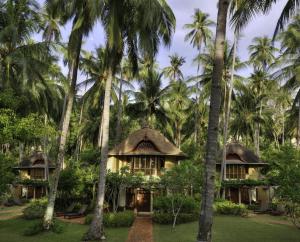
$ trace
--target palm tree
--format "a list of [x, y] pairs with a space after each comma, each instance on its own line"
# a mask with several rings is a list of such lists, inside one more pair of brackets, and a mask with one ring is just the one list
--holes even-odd
[[[212, 27], [216, 24], [211, 20], [209, 18], [209, 14], [204, 13], [199, 10], [200, 9], [195, 9], [194, 14], [192, 17], [193, 18], [193, 22], [189, 24], [184, 24], [184, 28], [189, 30], [191, 31], [187, 33], [185, 37], [185, 41], [189, 41], [190, 39], [190, 44], [192, 44], [192, 46], [198, 50], [199, 54], [201, 53], [201, 49], [202, 45], [207, 46], [208, 42], [210, 42], [212, 38], [212, 31], [208, 27]], [[198, 66], [198, 71], [199, 69], [199, 64]]]
[[[215, 23], [209, 19], [209, 15], [200, 11], [199, 9], [195, 9], [194, 15], [192, 16], [193, 18], [193, 23], [189, 24], [185, 24], [183, 28], [191, 30], [190, 31], [185, 37], [185, 41], [191, 40], [190, 41], [194, 48], [196, 47], [198, 51], [198, 55], [200, 55], [202, 50], [201, 49], [203, 43], [206, 47], [209, 41], [210, 42], [211, 42], [212, 36], [212, 31], [208, 28], [215, 25]], [[195, 142], [198, 143], [198, 135], [199, 133], [198, 122], [195, 122], [194, 132], [195, 134]], [[201, 99], [198, 97], [199, 93], [198, 92], [200, 91], [198, 86], [197, 83], [195, 87], [196, 93], [196, 102]], [[197, 74], [197, 76], [200, 68], [200, 63], [198, 63]], [[196, 117], [196, 120], [198, 120], [199, 113], [198, 112], [195, 113]], [[196, 112], [199, 109], [197, 108], [196, 108]]]
[[154, 127], [156, 123], [160, 123], [165, 124], [167, 119], [165, 110], [163, 104], [163, 100], [166, 95], [166, 91], [168, 90], [168, 86], [162, 89], [162, 79], [163, 73], [159, 74], [154, 70], [150, 70], [146, 79], [142, 80], [140, 86], [140, 90], [134, 93], [135, 102], [131, 104], [128, 104], [127, 108], [127, 112], [131, 115], [133, 119], [136, 118], [140, 119], [140, 122]]
[[[253, 65], [255, 73], [252, 77], [255, 79], [254, 83], [256, 83], [257, 91], [257, 95], [259, 96], [263, 94], [262, 90], [263, 84], [262, 82], [267, 80], [267, 71], [271, 64], [275, 62], [276, 58], [275, 57], [275, 52], [278, 50], [272, 44], [271, 40], [266, 37], [257, 37], [253, 39], [253, 44], [249, 46], [250, 58], [249, 62]], [[255, 139], [255, 151], [258, 156], [260, 152], [260, 124], [256, 122]], [[261, 118], [262, 109], [262, 103], [259, 111], [259, 115]]]
[[300, 84], [299, 80], [300, 66], [300, 39], [299, 35], [300, 27], [300, 17], [298, 14], [294, 19], [292, 23], [288, 26], [287, 30], [282, 33], [279, 37], [281, 41], [281, 46], [282, 54], [277, 64], [280, 68], [273, 73], [273, 77], [280, 82], [284, 81], [283, 87], [288, 90], [293, 91], [297, 90], [293, 105], [294, 109], [297, 105], [299, 107], [298, 112], [297, 139], [297, 144], [299, 147], [300, 141], [300, 105], [298, 105], [300, 102], [300, 88], [299, 90]]
[[185, 58], [182, 57], [175, 53], [175, 54], [169, 56], [170, 60], [170, 66], [164, 68], [163, 73], [164, 71], [165, 76], [167, 76], [173, 82], [177, 80], [182, 80], [183, 78], [183, 74], [180, 69], [181, 67], [185, 62]]
[[162, 40], [164, 44], [168, 45], [175, 26], [175, 18], [172, 11], [165, 1], [147, 1], [147, 3], [138, 1], [112, 0], [105, 1], [103, 13], [101, 17], [106, 34], [106, 46], [107, 58], [106, 69], [107, 77], [105, 87], [105, 93], [103, 110], [103, 114], [101, 158], [99, 177], [97, 200], [95, 210], [95, 215], [88, 232], [85, 236], [86, 240], [104, 239], [103, 228], [103, 206], [105, 191], [106, 171], [106, 167], [108, 155], [109, 127], [111, 88], [113, 77], [116, 71], [116, 68], [120, 63], [124, 54], [124, 47], [127, 46], [128, 53], [128, 57], [132, 64], [134, 70], [137, 70], [137, 56], [139, 47], [142, 53], [147, 53], [153, 57], [157, 52], [159, 42]]
[[203, 184], [203, 188], [198, 232], [197, 237], [197, 242], [211, 242], [212, 234], [213, 205], [214, 197], [215, 172], [217, 148], [219, 121], [221, 101], [221, 86], [220, 86], [223, 74], [224, 62], [224, 54], [227, 18], [228, 10], [230, 1], [226, 0], [220, 0], [218, 4], [218, 11], [216, 35], [215, 46], [215, 50], [214, 67], [212, 79], [210, 105], [208, 129], [208, 133], [206, 147], [205, 166]]
[[171, 131], [173, 140], [175, 141], [176, 146], [180, 148], [183, 138], [183, 126], [187, 121], [189, 112], [190, 105], [190, 101], [189, 97], [191, 93], [191, 91], [187, 86], [185, 82], [180, 80], [171, 84], [169, 90], [167, 91], [166, 98], [167, 99], [166, 106], [169, 124], [172, 128], [168, 130]]
[[[238, 32], [258, 14], [261, 13], [267, 14], [269, 12], [273, 5], [277, 3], [277, 0], [257, 0], [253, 1], [241, 0], [240, 5], [233, 17], [232, 22], [235, 26]], [[296, 15], [298, 13], [300, 2], [299, 0], [287, 0], [285, 5], [277, 22], [276, 27], [274, 33], [274, 39], [278, 32], [283, 30], [286, 24], [288, 23], [292, 16]]]
[[275, 53], [278, 49], [272, 45], [272, 41], [267, 37], [257, 37], [252, 40], [252, 44], [248, 47], [250, 55], [249, 61], [253, 66], [256, 71], [261, 70], [266, 71], [269, 66], [275, 61]]
[[43, 225], [45, 229], [49, 230], [53, 222], [53, 215], [56, 196], [59, 177], [63, 164], [66, 143], [72, 109], [76, 90], [77, 74], [79, 64], [79, 60], [83, 37], [88, 35], [94, 25], [101, 10], [101, 5], [99, 1], [88, 1], [76, 0], [67, 2], [63, 1], [49, 0], [47, 3], [53, 7], [58, 9], [57, 12], [65, 24], [69, 19], [73, 19], [72, 28], [68, 43], [68, 59], [71, 76], [70, 84], [66, 98], [66, 106], [63, 114], [61, 132], [58, 147], [59, 145], [56, 167], [55, 171], [53, 175], [53, 180], [50, 186], [49, 198], [47, 207], [45, 213]]

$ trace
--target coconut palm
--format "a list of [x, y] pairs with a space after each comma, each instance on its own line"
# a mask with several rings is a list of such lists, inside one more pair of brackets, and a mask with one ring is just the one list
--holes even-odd
[[300, 105], [297, 104], [300, 103], [299, 96], [300, 98], [300, 88], [299, 90], [300, 85], [299, 81], [300, 71], [300, 38], [299, 34], [300, 28], [300, 16], [296, 16], [293, 21], [288, 27], [287, 30], [282, 33], [279, 37], [281, 41], [281, 46], [282, 54], [276, 67], [280, 66], [273, 74], [274, 78], [281, 83], [284, 82], [284, 88], [293, 92], [296, 91], [296, 94], [293, 105], [293, 110], [297, 106], [299, 107], [298, 111], [299, 115], [297, 117], [298, 121], [297, 130], [297, 143], [299, 147], [300, 141]]
[[[267, 14], [270, 10], [277, 2], [277, 0], [257, 0], [253, 1], [241, 0], [240, 6], [237, 10], [232, 19], [232, 23], [235, 25], [238, 32], [257, 15], [261, 13]], [[286, 24], [288, 23], [292, 16], [296, 15], [298, 13], [300, 2], [299, 0], [287, 0], [285, 5], [277, 22], [276, 27], [274, 33], [274, 38], [278, 33], [278, 32], [283, 30]]]
[[156, 123], [166, 124], [167, 119], [166, 112], [164, 108], [163, 100], [165, 99], [168, 86], [162, 89], [162, 79], [163, 73], [159, 74], [154, 70], [150, 70], [148, 74], [147, 78], [146, 78], [140, 82], [140, 90], [134, 93], [134, 103], [128, 104], [127, 108], [127, 112], [133, 119], [138, 118], [142, 124], [146, 124], [154, 127]]
[[185, 62], [185, 58], [180, 56], [179, 55], [175, 53], [175, 54], [169, 56], [170, 62], [170, 66], [164, 68], [163, 71], [165, 76], [169, 78], [172, 82], [183, 79], [183, 74], [181, 70], [180, 69]]
[[[212, 37], [212, 32], [209, 28], [214, 26], [216, 24], [211, 20], [209, 18], [209, 14], [204, 13], [199, 10], [201, 9], [195, 9], [194, 14], [192, 17], [193, 18], [193, 22], [189, 24], [185, 24], [184, 27], [185, 29], [190, 30], [186, 35], [185, 37], [185, 41], [190, 41], [190, 44], [192, 44], [192, 46], [198, 50], [199, 54], [201, 53], [202, 45], [207, 46], [207, 44], [211, 41]], [[199, 64], [198, 66], [198, 71], [199, 69]]]
[[269, 66], [276, 60], [275, 55], [277, 48], [272, 45], [272, 41], [267, 37], [257, 37], [252, 40], [252, 44], [248, 47], [250, 55], [249, 61], [253, 66], [255, 70], [262, 70], [266, 71]]
[[125, 46], [128, 51], [128, 58], [132, 64], [133, 70], [137, 70], [137, 62], [138, 50], [153, 57], [157, 52], [160, 41], [164, 44], [168, 45], [175, 26], [175, 18], [173, 12], [165, 1], [139, 1], [111, 0], [105, 1], [103, 13], [101, 18], [106, 34], [106, 48], [107, 58], [106, 69], [107, 77], [105, 87], [105, 93], [103, 111], [103, 125], [101, 155], [97, 200], [95, 210], [95, 215], [88, 232], [85, 236], [86, 240], [104, 239], [103, 226], [103, 206], [105, 191], [106, 171], [106, 167], [108, 155], [109, 127], [110, 107], [111, 89], [113, 77], [123, 57]]
[[56, 196], [59, 177], [63, 164], [66, 143], [73, 103], [76, 91], [77, 74], [83, 37], [88, 35], [92, 29], [102, 9], [101, 4], [102, 1], [81, 1], [83, 0], [65, 1], [49, 0], [45, 3], [57, 10], [55, 11], [61, 19], [64, 25], [68, 20], [72, 19], [72, 29], [68, 43], [68, 62], [71, 75], [70, 86], [69, 86], [66, 98], [66, 105], [63, 112], [61, 132], [60, 135], [56, 169], [53, 175], [53, 180], [50, 186], [49, 199], [46, 211], [45, 212], [44, 220], [43, 224], [45, 229], [49, 230], [53, 222], [53, 215]]
[[[190, 32], [186, 34], [185, 38], [185, 42], [186, 41], [190, 40], [190, 45], [191, 43], [194, 48], [197, 48], [198, 52], [198, 55], [200, 55], [202, 50], [202, 45], [207, 46], [208, 42], [211, 42], [212, 36], [212, 31], [208, 28], [215, 25], [215, 23], [209, 19], [209, 15], [200, 11], [199, 9], [195, 9], [194, 15], [192, 16], [193, 20], [193, 23], [187, 24], [184, 25], [184, 28], [190, 30]], [[198, 143], [198, 137], [199, 131], [198, 122], [195, 122], [194, 132], [195, 134], [195, 142]], [[200, 100], [199, 93], [199, 88], [197, 84], [195, 85], [195, 89], [196, 101]], [[198, 63], [197, 72], [197, 76], [199, 71], [200, 65], [200, 63]], [[195, 113], [196, 117], [196, 121], [197, 120], [199, 115], [198, 112]], [[196, 112], [198, 109], [196, 106]]]
[[224, 64], [224, 55], [227, 15], [230, 1], [226, 0], [220, 0], [218, 4], [218, 11], [216, 35], [215, 46], [214, 66], [212, 80], [210, 104], [209, 118], [206, 148], [205, 165], [202, 196], [200, 216], [199, 219], [199, 225], [197, 237], [197, 242], [211, 242], [212, 238], [212, 231], [213, 207], [212, 209], [214, 198], [215, 172], [217, 148], [219, 121], [221, 101], [221, 82], [223, 74]]
[[173, 140], [177, 147], [181, 147], [182, 140], [184, 139], [183, 132], [183, 127], [189, 117], [190, 100], [189, 98], [191, 91], [187, 86], [185, 82], [181, 80], [177, 81], [178, 82], [173, 82], [167, 92], [166, 97], [167, 100], [166, 105], [166, 109], [168, 117], [168, 123], [170, 126], [169, 131]]

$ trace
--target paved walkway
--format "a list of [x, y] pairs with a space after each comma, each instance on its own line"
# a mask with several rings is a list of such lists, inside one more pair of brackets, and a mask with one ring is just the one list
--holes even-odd
[[151, 217], [136, 217], [136, 218], [129, 232], [127, 241], [125, 242], [153, 242], [153, 234], [152, 221]]

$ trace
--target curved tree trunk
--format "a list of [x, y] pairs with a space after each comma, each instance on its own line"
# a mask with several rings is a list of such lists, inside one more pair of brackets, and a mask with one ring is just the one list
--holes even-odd
[[117, 120], [116, 133], [115, 144], [116, 144], [120, 141], [121, 133], [121, 126], [122, 110], [122, 98], [123, 86], [122, 73], [122, 69], [121, 72], [121, 77], [119, 89], [118, 100], [118, 109]]
[[78, 69], [80, 52], [82, 43], [82, 35], [79, 35], [78, 42], [76, 51], [76, 55], [72, 63], [72, 78], [71, 83], [67, 97], [66, 108], [63, 119], [61, 133], [59, 141], [59, 147], [56, 165], [56, 168], [54, 172], [52, 180], [50, 184], [50, 190], [48, 199], [48, 203], [44, 217], [43, 225], [46, 230], [49, 230], [53, 222], [53, 217], [55, 201], [57, 192], [57, 188], [61, 169], [62, 169], [63, 163], [64, 158], [65, 148], [69, 126], [74, 99], [76, 90], [77, 74]]
[[110, 110], [111, 90], [113, 75], [112, 70], [110, 67], [108, 70], [108, 77], [106, 81], [105, 90], [104, 104], [103, 111], [103, 123], [102, 127], [103, 131], [102, 137], [101, 158], [99, 177], [98, 189], [97, 198], [94, 217], [89, 229], [89, 230], [85, 236], [85, 240], [103, 240], [105, 239], [103, 227], [103, 208], [105, 193], [106, 171], [107, 166], [109, 138], [109, 126]]
[[298, 103], [299, 107], [298, 108], [298, 119], [297, 134], [297, 147], [299, 147], [300, 141], [300, 99], [299, 97]]
[[[228, 98], [227, 107], [225, 105], [225, 109], [224, 111], [226, 112], [224, 121], [223, 134], [223, 151], [222, 155], [221, 174], [221, 180], [222, 182], [225, 178], [226, 180], [226, 147], [228, 136], [228, 129], [230, 116], [231, 104], [232, 95], [235, 66], [236, 59], [237, 43], [238, 37], [236, 32], [234, 38], [233, 55], [233, 59], [231, 69], [231, 76], [229, 84]], [[222, 196], [224, 199], [225, 197], [225, 191], [224, 189]]]
[[203, 183], [203, 187], [201, 209], [199, 220], [199, 225], [197, 237], [197, 242], [211, 242], [212, 238], [213, 209], [212, 209], [214, 198], [215, 180], [217, 145], [219, 122], [221, 99], [221, 83], [224, 65], [224, 50], [226, 30], [227, 16], [229, 0], [220, 0], [218, 4], [218, 13], [215, 46], [215, 50], [214, 67], [212, 81], [210, 104], [208, 131], [206, 149], [206, 156], [204, 176]]

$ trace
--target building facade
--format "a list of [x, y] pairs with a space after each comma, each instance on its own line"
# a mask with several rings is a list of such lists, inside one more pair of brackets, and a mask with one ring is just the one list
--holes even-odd
[[[170, 169], [181, 160], [185, 158], [185, 154], [159, 132], [159, 131], [146, 127], [136, 131], [129, 135], [125, 140], [109, 151], [109, 157], [107, 167], [111, 172], [117, 172], [121, 167], [128, 166], [132, 173], [142, 172], [147, 178], [154, 177], [158, 177], [162, 175], [164, 171]], [[119, 202], [119, 206], [129, 209], [135, 209], [139, 212], [151, 212], [152, 210], [153, 196], [155, 191], [145, 187], [133, 188], [129, 187], [121, 191]]]

